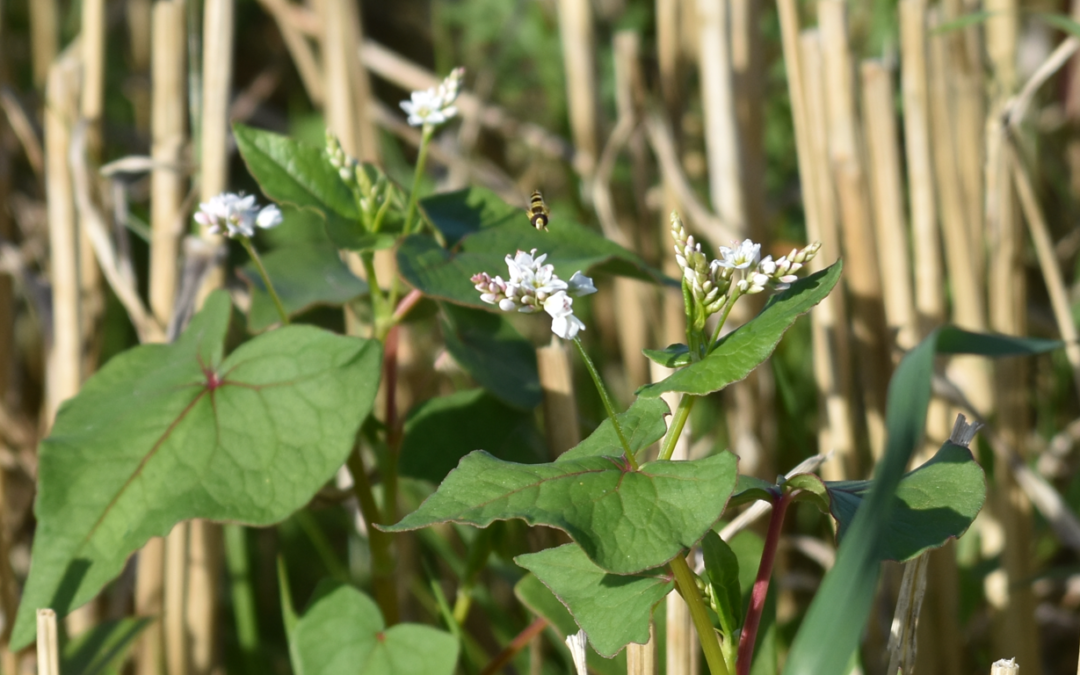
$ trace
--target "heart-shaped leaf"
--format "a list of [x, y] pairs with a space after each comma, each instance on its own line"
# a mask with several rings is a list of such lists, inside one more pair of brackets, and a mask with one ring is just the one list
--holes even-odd
[[[272, 251], [262, 257], [262, 261], [287, 313], [292, 317], [317, 305], [341, 305], [356, 297], [368, 293], [368, 285], [352, 273], [340, 258], [336, 248], [328, 242], [316, 244], [299, 244]], [[242, 273], [252, 289], [252, 296], [248, 319], [249, 330], [260, 332], [281, 320], [256, 266], [253, 262], [245, 266]]]
[[590, 642], [601, 656], [612, 657], [630, 642], [645, 644], [649, 638], [649, 626], [652, 610], [674, 587], [673, 577], [662, 570], [649, 570], [633, 575], [612, 574], [596, 566], [579, 546], [571, 543], [559, 547], [516, 557], [515, 562], [534, 573], [568, 608], [578, 624], [586, 633]]
[[782, 336], [800, 315], [808, 311], [828, 295], [840, 277], [843, 262], [838, 261], [830, 267], [793, 283], [790, 288], [772, 297], [759, 315], [720, 340], [718, 345], [703, 359], [677, 371], [661, 382], [643, 386], [638, 392], [638, 396], [657, 397], [665, 392], [672, 391], [701, 395], [717, 391], [744, 378], [771, 355]]
[[505, 403], [521, 410], [532, 410], [542, 402], [542, 397], [535, 348], [503, 317], [497, 314], [462, 307], [447, 303], [439, 303], [445, 319], [442, 323], [444, 340], [449, 353], [477, 382]]
[[452, 250], [444, 249], [428, 236], [412, 235], [402, 242], [397, 255], [401, 275], [412, 285], [427, 295], [459, 304], [490, 309], [481, 299], [469, 279], [478, 272], [507, 276], [506, 255], [513, 256], [516, 251], [536, 249], [538, 254], [547, 254], [546, 263], [553, 264], [557, 275], [567, 280], [577, 271], [623, 275], [654, 282], [675, 283], [644, 263], [638, 256], [597, 233], [569, 220], [553, 218], [548, 232], [538, 231], [530, 226], [523, 210], [519, 220], [498, 196], [482, 187], [438, 196], [438, 203], [428, 212], [437, 226], [445, 226], [452, 237], [460, 237]]
[[[561, 639], [578, 632], [579, 628], [574, 619], [556, 595], [532, 573], [526, 575], [514, 586], [514, 592], [518, 599], [535, 614], [546, 619]], [[598, 655], [594, 647], [590, 646], [587, 652], [587, 664], [590, 672], [600, 675], [623, 675], [627, 672], [625, 653], [621, 653], [612, 659], [602, 658]]]
[[297, 624], [290, 639], [290, 652], [295, 672], [299, 675], [449, 675], [454, 672], [459, 652], [458, 642], [452, 635], [429, 626], [417, 624], [398, 624], [387, 629], [377, 605], [365, 594], [350, 586], [330, 582], [322, 584], [316, 591], [316, 597]]
[[308, 326], [291, 326], [257, 337], [223, 359], [223, 343], [231, 310], [227, 294], [214, 293], [175, 344], [140, 346], [114, 358], [85, 384], [82, 392], [62, 405], [51, 434], [40, 446], [37, 521], [30, 574], [14, 628], [11, 646], [21, 648], [34, 638], [36, 608], [51, 607], [61, 615], [86, 602], [121, 571], [128, 556], [152, 536], [164, 536], [180, 520], [198, 518], [266, 525], [279, 521], [306, 503], [342, 464], [352, 446], [358, 428], [371, 409], [379, 378], [381, 351], [376, 341], [340, 336]]
[[[667, 429], [665, 418], [669, 413], [668, 405], [661, 399], [649, 399], [637, 398], [628, 410], [616, 416], [632, 452], [638, 453], [663, 437]], [[610, 419], [605, 419], [597, 429], [587, 438], [574, 447], [560, 455], [556, 462], [595, 456], [620, 457], [623, 455], [623, 448]]]
[[546, 449], [536, 429], [533, 414], [510, 408], [482, 389], [473, 389], [431, 399], [420, 404], [411, 412], [406, 420], [400, 459], [400, 475], [440, 483], [465, 455], [479, 447], [489, 448], [493, 455], [505, 460], [526, 463], [538, 463], [546, 459]]
[[693, 461], [657, 461], [643, 464], [638, 471], [629, 470], [621, 457], [586, 457], [545, 464], [527, 465], [504, 462], [481, 450], [467, 455], [425, 503], [394, 526], [381, 528], [393, 532], [411, 530], [447, 521], [484, 527], [495, 520], [520, 518], [532, 525], [541, 524], [559, 528], [568, 533], [597, 565], [615, 574], [630, 574], [663, 565], [684, 550], [694, 545], [719, 517], [735, 484], [737, 458], [728, 452]]

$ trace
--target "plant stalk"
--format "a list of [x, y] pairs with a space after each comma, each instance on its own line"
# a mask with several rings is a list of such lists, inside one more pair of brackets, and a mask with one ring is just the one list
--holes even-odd
[[255, 263], [264, 284], [274, 303], [275, 307], [284, 326], [289, 325], [290, 321], [288, 315], [278, 294], [260, 258], [249, 237], [241, 236], [239, 240], [252, 259]]
[[412, 233], [412, 222], [417, 210], [418, 194], [421, 180], [425, 166], [428, 149], [435, 127], [434, 125], [425, 123], [422, 129], [422, 136], [418, 152], [418, 157], [404, 223], [403, 237]]
[[730, 675], [720, 645], [709, 617], [703, 600], [695, 582], [693, 574], [682, 555], [677, 555], [669, 564], [680, 592], [687, 604], [710, 670], [711, 675]]
[[658, 458], [660, 460], [670, 460], [676, 447], [694, 404], [698, 397], [684, 394], [680, 399], [679, 403], [674, 413], [666, 435], [664, 439], [664, 443]]
[[396, 624], [399, 616], [394, 578], [395, 565], [390, 551], [391, 535], [379, 530], [373, 526], [383, 522], [380, 512], [374, 498], [357, 444], [349, 455], [347, 465], [353, 478], [353, 491], [358, 501], [359, 507], [367, 529], [372, 560], [372, 583], [376, 600], [388, 626]]
[[248, 555], [248, 548], [244, 526], [235, 524], [224, 525], [225, 553], [237, 631], [237, 636], [243, 659], [245, 672], [252, 675], [260, 672], [259, 661], [259, 636], [256, 606]]
[[624, 451], [625, 456], [630, 467], [635, 471], [639, 469], [639, 465], [619, 423], [611, 400], [595, 366], [584, 350], [579, 338], [574, 337], [573, 342], [577, 348], [593, 380]]
[[774, 503], [767, 534], [757, 576], [752, 589], [751, 598], [739, 643], [737, 658], [736, 675], [749, 675], [756, 638], [765, 603], [786, 510], [797, 491], [783, 493]]

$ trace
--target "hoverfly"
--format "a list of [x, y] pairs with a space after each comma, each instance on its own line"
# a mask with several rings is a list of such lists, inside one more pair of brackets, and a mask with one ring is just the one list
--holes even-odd
[[538, 230], [542, 230], [547, 231], [547, 226], [550, 219], [550, 213], [539, 190], [532, 192], [529, 209], [527, 211], [530, 223]]

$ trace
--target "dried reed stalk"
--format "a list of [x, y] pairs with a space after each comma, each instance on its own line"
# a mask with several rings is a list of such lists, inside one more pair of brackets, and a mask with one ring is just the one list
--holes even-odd
[[154, 316], [162, 326], [167, 325], [172, 316], [174, 301], [177, 293], [179, 240], [185, 228], [181, 208], [186, 192], [186, 177], [176, 167], [183, 164], [185, 147], [187, 143], [186, 68], [186, 25], [184, 4], [175, 0], [155, 3], [153, 15], [152, 126], [152, 158], [157, 165], [151, 175], [151, 224], [152, 232], [149, 293], [150, 305]]
[[655, 10], [656, 24], [656, 54], [660, 76], [659, 84], [666, 114], [669, 121], [676, 122], [681, 114], [683, 91], [680, 85], [682, 66], [680, 39], [680, 15], [682, 10], [683, 0], [656, 0]]
[[58, 0], [37, 0], [28, 3], [30, 24], [31, 54], [34, 85], [40, 89], [45, 87], [48, 75], [59, 50], [59, 13]]
[[549, 345], [537, 349], [537, 360], [539, 379], [543, 395], [543, 404], [545, 432], [550, 456], [553, 460], [567, 450], [577, 445], [581, 440], [576, 400], [573, 383], [573, 375], [569, 352], [564, 342], [553, 338]]
[[919, 341], [911, 277], [911, 260], [909, 251], [902, 185], [899, 140], [896, 118], [892, 76], [887, 67], [879, 61], [864, 61], [860, 69], [863, 95], [863, 119], [865, 123], [877, 227], [876, 234], [885, 301], [886, 317], [889, 329], [894, 332], [896, 346], [905, 351], [914, 347]]
[[[149, 76], [150, 72], [152, 33], [151, 0], [129, 0], [126, 4], [127, 31], [129, 39], [129, 55], [132, 73], [140, 78]], [[135, 126], [140, 133], [148, 132], [150, 125], [150, 92], [146, 86], [135, 86], [130, 88], [129, 93], [132, 103]]]
[[375, 132], [365, 129], [370, 126], [366, 112], [369, 95], [366, 74], [356, 57], [361, 42], [359, 16], [353, 3], [346, 0], [322, 0], [322, 50], [324, 66], [326, 101], [325, 109], [328, 127], [340, 140], [345, 151], [352, 156], [371, 161], [377, 158]]
[[[151, 25], [153, 39], [151, 86], [151, 128], [153, 161], [165, 164], [156, 166], [151, 175], [151, 229], [149, 299], [152, 314], [161, 326], [167, 326], [172, 319], [178, 281], [179, 239], [184, 228], [183, 209], [187, 180], [177, 167], [182, 164], [186, 143], [187, 89], [185, 4], [180, 0], [168, 0], [154, 3]], [[156, 617], [140, 637], [136, 667], [138, 675], [157, 675], [164, 667], [164, 628], [167, 623], [183, 624], [183, 603], [169, 603], [172, 618], [165, 617], [165, 539], [155, 536], [139, 552], [135, 596], [136, 615]]]
[[[729, 17], [730, 59], [732, 83], [739, 134], [741, 163], [740, 174], [747, 220], [749, 225], [748, 234], [754, 241], [764, 241], [766, 237], [766, 218], [764, 124], [765, 77], [764, 72], [763, 35], [760, 29], [761, 12], [763, 4], [755, 0], [732, 0]], [[763, 422], [773, 427], [772, 421], [763, 417]], [[775, 406], [767, 406], [767, 410], [771, 412]]]
[[259, 0], [265, 10], [273, 16], [282, 35], [283, 39], [296, 67], [309, 98], [316, 107], [322, 106], [325, 98], [322, 73], [314, 51], [302, 32], [292, 21], [293, 13], [290, 3], [285, 0]]
[[45, 160], [50, 252], [50, 275], [53, 293], [53, 334], [47, 369], [46, 394], [46, 418], [50, 427], [61, 402], [77, 393], [81, 384], [82, 362], [78, 267], [79, 263], [74, 189], [68, 163], [68, 152], [71, 141], [71, 127], [78, 113], [79, 65], [77, 52], [69, 48], [50, 69], [46, 94], [45, 119]]
[[45, 609], [37, 609], [37, 669], [38, 675], [60, 675], [60, 664], [57, 615], [53, 609]]
[[991, 675], [1019, 675], [1020, 671], [1020, 668], [1014, 657], [1009, 659], [1002, 659], [995, 662], [991, 665]]
[[713, 207], [720, 217], [741, 239], [750, 235], [742, 177], [742, 160], [740, 132], [736, 110], [731, 58], [729, 3], [719, 3], [708, 0], [698, 0], [698, 11], [701, 49], [698, 62], [704, 119], [710, 195]]
[[188, 537], [190, 526], [188, 522], [182, 522], [175, 525], [164, 540], [164, 577], [163, 622], [165, 657], [165, 674], [170, 675], [188, 675], [191, 661], [190, 647], [186, 619], [186, 598], [188, 591]]
[[[992, 634], [999, 649], [1018, 658], [1021, 663], [1035, 664], [1040, 662], [1038, 631], [1033, 619], [1036, 603], [1028, 580], [1033, 571], [1031, 556], [1031, 504], [1012, 472], [1002, 471], [990, 498], [990, 515], [996, 518], [1004, 535], [1000, 569], [988, 576], [985, 591], [995, 611]], [[1008, 141], [999, 125], [988, 123], [986, 141], [986, 230], [990, 233], [988, 249], [992, 252], [988, 267], [989, 325], [993, 331], [1013, 335], [1025, 335], [1027, 314], [1026, 269], [1023, 260], [1023, 239], [1010, 168]], [[990, 119], [999, 119], [1009, 97], [1017, 90], [1018, 4], [1013, 0], [990, 0], [985, 7], [993, 13], [986, 23], [986, 49], [998, 87], [991, 95]], [[1026, 459], [1026, 441], [1030, 428], [1029, 403], [1027, 399], [1027, 368], [1022, 359], [1007, 359], [994, 364], [993, 392], [999, 434]]]
[[81, 93], [81, 113], [89, 125], [88, 140], [88, 148], [93, 159], [98, 160], [102, 147], [101, 127], [104, 102], [105, 80], [105, 41], [106, 37], [105, 0], [82, 0], [80, 42], [82, 54], [83, 82]]
[[580, 156], [581, 167], [585, 176], [593, 174], [599, 151], [598, 90], [596, 82], [595, 45], [592, 12], [588, 0], [558, 0], [558, 10], [570, 122], [574, 144]]
[[627, 664], [626, 669], [627, 675], [656, 675], [657, 671], [656, 636], [655, 623], [650, 621], [650, 639], [644, 646], [634, 643], [627, 644]]
[[[807, 209], [807, 230], [809, 239], [821, 241], [826, 254], [817, 256], [810, 264], [810, 270], [823, 269], [825, 259], [837, 256], [841, 249], [838, 219], [827, 144], [827, 129], [820, 35], [817, 30], [807, 30], [800, 36], [794, 49], [798, 59], [795, 69], [788, 60], [789, 86], [794, 94], [793, 72], [797, 72], [802, 94], [801, 113], [794, 117], [805, 121], [796, 125], [797, 147]], [[823, 412], [823, 423], [819, 429], [819, 451], [835, 451], [837, 461], [826, 463], [822, 475], [828, 480], [846, 480], [862, 475], [857, 449], [851, 366], [846, 298], [843, 293], [832, 293], [822, 301], [811, 315], [815, 379]], [[800, 126], [803, 140], [798, 143]], [[797, 110], [793, 97], [793, 113]]]
[[884, 416], [885, 394], [892, 367], [886, 344], [886, 328], [871, 206], [857, 117], [853, 59], [848, 36], [846, 5], [842, 0], [821, 0], [818, 5], [825, 82], [828, 94], [825, 99], [829, 133], [829, 150], [840, 209], [841, 232], [845, 257], [845, 276], [851, 299], [850, 323], [854, 342], [853, 356], [860, 364], [857, 373], [864, 405], [871, 455], [876, 461], [884, 450]]
[[1080, 335], [1072, 315], [1067, 286], [1058, 262], [1048, 224], [1039, 204], [1029, 176], [1012, 142], [1008, 142], [1008, 157], [1020, 204], [1034, 244], [1036, 253], [1061, 337], [1065, 344], [1065, 353], [1071, 367], [1075, 386], [1080, 395]]

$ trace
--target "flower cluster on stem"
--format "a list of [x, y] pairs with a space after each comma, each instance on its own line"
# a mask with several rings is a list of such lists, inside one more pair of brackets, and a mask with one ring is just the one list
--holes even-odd
[[424, 90], [411, 92], [410, 100], [400, 102], [400, 106], [408, 115], [408, 123], [412, 126], [439, 125], [456, 116], [458, 111], [454, 104], [460, 92], [462, 79], [465, 71], [463, 67], [457, 67], [438, 86]]
[[226, 192], [214, 196], [207, 202], [200, 204], [199, 211], [195, 213], [194, 218], [199, 224], [205, 226], [211, 234], [223, 234], [231, 238], [245, 237], [249, 238], [254, 236], [256, 227], [267, 229], [275, 227], [282, 223], [282, 215], [278, 207], [272, 204], [259, 209], [254, 196]]
[[484, 271], [475, 275], [471, 279], [483, 302], [499, 306], [504, 311], [531, 313], [542, 309], [552, 317], [552, 332], [564, 339], [573, 339], [580, 330], [585, 330], [585, 325], [573, 312], [573, 298], [597, 292], [592, 280], [577, 270], [567, 282], [555, 275], [553, 265], [544, 263], [547, 254], [536, 256], [536, 248], [529, 252], [519, 251], [512, 257], [508, 255], [505, 259], [509, 270], [509, 279], [505, 280], [500, 276], [492, 277]]
[[382, 173], [376, 172], [378, 176], [373, 183], [366, 167], [356, 159], [345, 152], [337, 137], [327, 128], [326, 133], [326, 151], [329, 162], [337, 171], [340, 177], [353, 192], [361, 213], [362, 223], [366, 231], [376, 233], [380, 230], [387, 212], [393, 200], [394, 186]]

